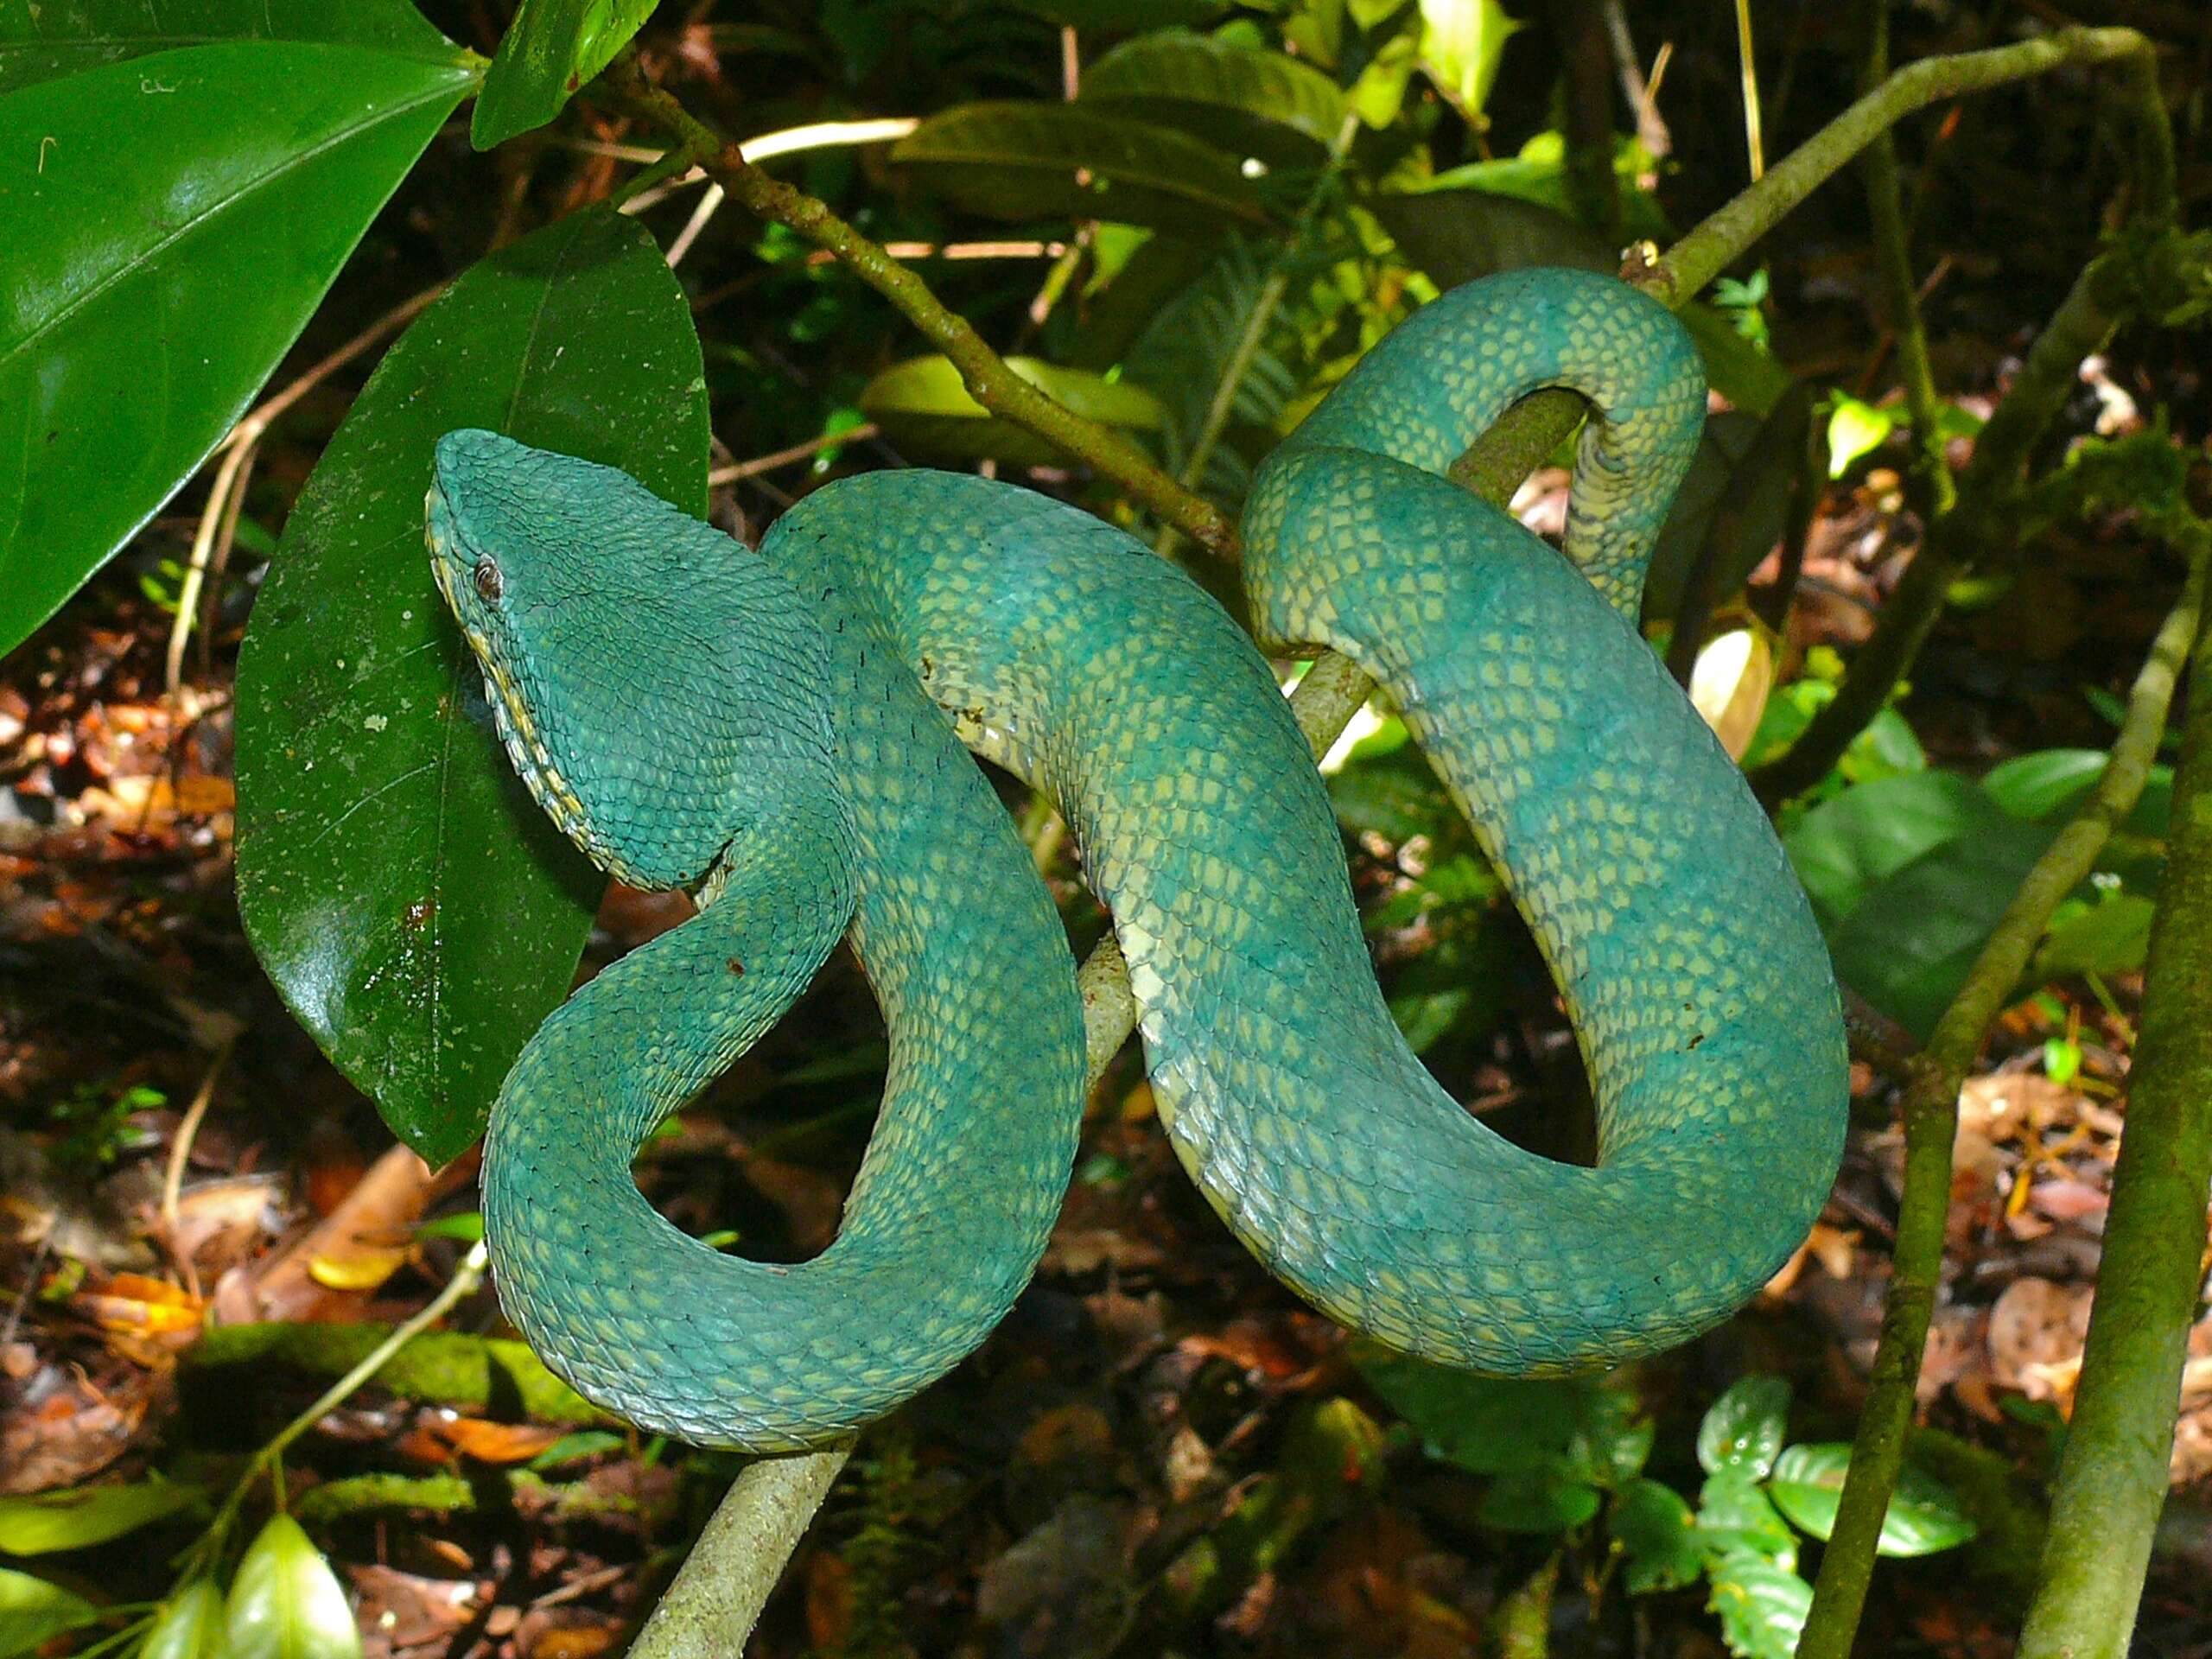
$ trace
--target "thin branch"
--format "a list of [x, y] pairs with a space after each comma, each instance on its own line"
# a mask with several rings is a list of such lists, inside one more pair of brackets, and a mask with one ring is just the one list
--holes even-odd
[[2121, 321], [2121, 301], [2113, 295], [2106, 257], [2087, 266], [2031, 350], [2020, 373], [1990, 416], [1957, 480], [1954, 509], [1929, 524], [1924, 542], [1880, 613], [1873, 632], [1856, 654], [1844, 682], [1789, 750], [1759, 770], [1753, 780], [1764, 799], [1782, 800], [1816, 784], [1885, 704], [1941, 615], [1948, 592], [1985, 551], [2006, 539], [2005, 509], [2018, 485], [2031, 451], [2072, 392], [2082, 361], [2106, 344]]
[[2134, 809], [2155, 757], [2179, 673], [2196, 634], [2205, 580], [2201, 563], [2158, 634], [2132, 690], [2126, 718], [2094, 789], [2025, 878], [1912, 1068], [1902, 1109], [1905, 1142], [1904, 1180], [1891, 1283], [1879, 1341], [1833, 1533], [1823, 1554], [1813, 1606], [1797, 1650], [1799, 1659], [1847, 1659], [1867, 1592], [1882, 1522], [1900, 1470], [1942, 1266], [1960, 1090], [1990, 1024], [2023, 975], [2056, 906], [2084, 880], [2112, 830]]
[[[1678, 241], [1652, 271], [1648, 286], [1672, 305], [1695, 295], [1818, 187], [1903, 118], [1939, 101], [2049, 72], [2063, 65], [2110, 63], [2152, 57], [2152, 47], [2143, 35], [2127, 28], [2063, 29], [2042, 38], [2004, 48], [1923, 59], [1898, 71], [1777, 163], [1764, 177]], [[2165, 175], [2171, 187], [2171, 134], [2165, 134]], [[2141, 140], [2145, 149], [2156, 149], [2158, 141], [2145, 132]], [[2155, 125], [2164, 134], [2163, 111]]]
[[782, 224], [808, 242], [837, 255], [855, 274], [892, 303], [957, 368], [976, 401], [1118, 482], [1138, 501], [1208, 548], [1225, 556], [1234, 553], [1236, 534], [1228, 515], [1178, 484], [1126, 439], [1068, 409], [1014, 372], [964, 318], [945, 308], [915, 274], [832, 212], [824, 203], [774, 179], [747, 161], [741, 146], [723, 141], [673, 97], [648, 80], [632, 53], [626, 51], [608, 67], [602, 82], [622, 105], [663, 130], [738, 202], [760, 218]]
[[[2181, 757], [2177, 769], [2166, 873], [2152, 934], [2139, 1038], [2131, 1070], [2126, 1127], [2118, 1159], [2076, 1403], [2053, 1491], [2050, 1524], [2018, 1653], [2021, 1659], [2120, 1659], [2127, 1651], [2157, 1523], [2167, 1493], [2180, 1380], [2201, 1281], [2208, 1185], [2212, 1185], [2212, 629], [2201, 628]], [[2201, 588], [2205, 550], [2196, 550]]]
[[790, 463], [817, 454], [824, 449], [864, 442], [878, 435], [880, 429], [872, 421], [820, 435], [778, 451], [712, 470], [707, 480], [711, 488], [771, 472]]

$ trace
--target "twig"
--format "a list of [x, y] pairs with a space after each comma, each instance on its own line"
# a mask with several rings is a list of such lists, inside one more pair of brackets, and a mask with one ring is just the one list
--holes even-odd
[[2031, 450], [2072, 392], [2082, 359], [2105, 346], [2121, 316], [2102, 257], [2086, 267], [2029, 353], [2024, 365], [1980, 434], [1973, 455], [1958, 477], [1954, 509], [1929, 525], [1925, 540], [1879, 614], [1874, 631], [1856, 655], [1842, 685], [1789, 748], [1756, 772], [1753, 781], [1764, 799], [1780, 800], [1816, 784], [1880, 709], [1904, 676], [1941, 614], [1949, 588], [1970, 569], [1977, 556], [2005, 536], [2005, 509], [2017, 488]]
[[707, 480], [711, 488], [760, 475], [839, 445], [864, 442], [879, 435], [880, 429], [875, 423], [865, 423], [832, 433], [826, 433], [789, 448], [711, 471]]
[[189, 1561], [182, 1578], [212, 1567], [243, 1503], [263, 1474], [275, 1468], [286, 1448], [365, 1384], [413, 1338], [441, 1319], [481, 1283], [487, 1260], [486, 1246], [480, 1240], [458, 1266], [448, 1283], [423, 1307], [400, 1325], [254, 1453], [202, 1536], [188, 1553]]
[[[1876, 137], [1910, 114], [1936, 102], [2049, 72], [2065, 64], [2095, 64], [2152, 59], [2152, 47], [2143, 35], [2127, 28], [2069, 29], [2018, 45], [1921, 60], [1897, 71], [1769, 169], [1764, 177], [1678, 241], [1649, 275], [1646, 285], [1672, 305], [1694, 295], [1825, 181], [1859, 154]], [[2168, 147], [2164, 166], [2171, 190], [2171, 156]], [[2143, 135], [2146, 149], [2156, 142]]]
[[[211, 1103], [216, 1084], [232, 1052], [236, 1037], [226, 1037], [220, 1044], [207, 1068], [200, 1083], [174, 1135], [165, 1169], [159, 1212], [164, 1236], [169, 1242], [172, 1254], [175, 1255], [175, 1240], [179, 1223], [179, 1203], [182, 1179], [197, 1132]], [[188, 1281], [188, 1287], [196, 1297], [198, 1291], [196, 1274], [190, 1260], [179, 1255], [178, 1264]]]
[[734, 199], [756, 216], [782, 224], [809, 242], [838, 255], [854, 272], [890, 302], [958, 370], [971, 396], [981, 404], [1115, 480], [1147, 507], [1216, 552], [1231, 554], [1236, 543], [1234, 526], [1222, 511], [1179, 486], [1124, 438], [1068, 409], [1014, 372], [964, 318], [945, 308], [918, 276], [816, 199], [776, 180], [749, 162], [741, 146], [725, 143], [673, 98], [648, 79], [627, 48], [607, 69], [602, 83], [625, 105], [667, 132]]
[[2133, 811], [2154, 760], [2181, 667], [2196, 637], [2205, 582], [2201, 562], [2155, 639], [2131, 692], [2126, 719], [2094, 791], [2025, 877], [1922, 1053], [1914, 1059], [1902, 1108], [1906, 1153], [1892, 1275], [1879, 1342], [1833, 1532], [1822, 1557], [1813, 1605], [1798, 1648], [1798, 1659], [1847, 1659], [1864, 1605], [1882, 1523], [1899, 1472], [1941, 1273], [1960, 1090], [1989, 1024], [2022, 976], [2056, 906], [2083, 880], [2113, 827]]
[[[2127, 1122], [2118, 1158], [2076, 1405], [2058, 1469], [2036, 1592], [2018, 1649], [2020, 1659], [2120, 1659], [2127, 1650], [2158, 1519], [2166, 1495], [2181, 1376], [2198, 1295], [2208, 1185], [2212, 1185], [2212, 629], [2200, 628], [2183, 747], [2175, 778], [2171, 842], [2150, 945], [2140, 1035], [2131, 1071]], [[2205, 550], [2195, 550], [2201, 588]]]
[[234, 533], [237, 511], [231, 505], [233, 494], [241, 489], [251, 452], [270, 425], [321, 381], [410, 321], [443, 291], [442, 283], [418, 294], [384, 315], [248, 414], [233, 429], [217, 450], [225, 456], [202, 511], [188, 570], [180, 589], [165, 664], [166, 690], [173, 699], [180, 689], [183, 655], [220, 528], [227, 516]]

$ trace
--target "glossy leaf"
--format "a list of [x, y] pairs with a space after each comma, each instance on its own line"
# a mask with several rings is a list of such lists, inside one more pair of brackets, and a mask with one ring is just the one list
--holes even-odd
[[1527, 25], [1507, 14], [1497, 0], [1419, 0], [1423, 26], [1420, 48], [1422, 61], [1461, 111], [1470, 117], [1479, 117], [1498, 71], [1502, 53], [1509, 38]]
[[[1065, 454], [1033, 433], [994, 416], [969, 395], [955, 365], [944, 356], [927, 356], [897, 364], [876, 375], [861, 392], [858, 405], [896, 447], [925, 459], [969, 461], [993, 457], [1020, 467], [1065, 463]], [[1156, 397], [1132, 383], [1022, 356], [1007, 359], [1014, 372], [1077, 413], [1103, 425], [1134, 431], [1157, 431], [1165, 424], [1166, 412]]]
[[472, 117], [471, 139], [482, 150], [554, 120], [572, 94], [600, 73], [651, 16], [657, 0], [524, 0], [488, 71]]
[[467, 87], [472, 73], [455, 56], [441, 64], [357, 47], [255, 41], [156, 53], [29, 86], [0, 99], [0, 153], [25, 159], [0, 173], [0, 650], [12, 646], [51, 613], [177, 489], [232, 425], [291, 343], [373, 216]]
[[53, 1637], [96, 1618], [99, 1611], [82, 1597], [29, 1573], [0, 1567], [0, 1659], [35, 1653]]
[[196, 1486], [156, 1480], [143, 1483], [101, 1484], [33, 1495], [0, 1497], [0, 1553], [29, 1555], [86, 1548], [119, 1537], [201, 1503], [203, 1495]]
[[1638, 1478], [1625, 1488], [1608, 1518], [1608, 1532], [1624, 1556], [1626, 1586], [1631, 1593], [1649, 1593], [1683, 1587], [1697, 1580], [1702, 1562], [1694, 1541], [1693, 1515], [1685, 1501], [1670, 1488], [1657, 1481]]
[[1239, 157], [1179, 132], [1078, 105], [1032, 102], [992, 102], [964, 105], [934, 115], [891, 150], [892, 160], [909, 168], [918, 182], [969, 211], [1003, 219], [1103, 219], [1163, 229], [1217, 232], [1226, 219], [1259, 226], [1267, 221], [1257, 182], [1245, 175]]
[[1745, 1554], [1726, 1557], [1713, 1567], [1710, 1608], [1719, 1617], [1724, 1640], [1738, 1659], [1792, 1659], [1811, 1607], [1813, 1587], [1792, 1571], [1770, 1561]]
[[1827, 431], [1829, 478], [1840, 479], [1854, 462], [1881, 447], [1898, 424], [1900, 416], [1895, 409], [1871, 405], [1841, 392], [1832, 393]]
[[448, 69], [464, 56], [404, 0], [40, 0], [40, 3], [0, 7], [0, 92], [132, 58], [183, 48], [240, 41], [287, 41], [363, 47]]
[[147, 1636], [138, 1659], [226, 1659], [227, 1624], [225, 1598], [211, 1580], [196, 1580], [162, 1606]]
[[347, 1598], [328, 1561], [290, 1515], [278, 1514], [268, 1522], [239, 1562], [226, 1608], [229, 1659], [359, 1659], [362, 1644]]
[[1406, 256], [1443, 289], [1500, 271], [1542, 265], [1568, 266], [1607, 273], [1618, 269], [1618, 257], [1599, 236], [1551, 207], [1475, 188], [1382, 194], [1364, 202]]
[[1085, 71], [1078, 103], [1185, 130], [1234, 152], [1283, 162], [1315, 162], [1333, 142], [1345, 118], [1347, 101], [1332, 79], [1298, 59], [1180, 29], [1139, 35], [1113, 48]]
[[1797, 1560], [1796, 1538], [1754, 1476], [1741, 1467], [1726, 1467], [1708, 1477], [1701, 1489], [1694, 1523], [1694, 1541], [1707, 1561], [1717, 1561], [1733, 1554], [1748, 1553], [1794, 1570]]
[[[1903, 1468], [1885, 1516], [1878, 1544], [1878, 1554], [1916, 1557], [1960, 1546], [1977, 1535], [1976, 1524], [1948, 1487], [1909, 1463]], [[1777, 1462], [1768, 1490], [1777, 1507], [1790, 1521], [1815, 1538], [1826, 1541], [1834, 1529], [1852, 1447], [1846, 1442], [1790, 1446]]]
[[700, 353], [683, 294], [652, 239], [633, 220], [594, 213], [562, 220], [474, 266], [388, 353], [301, 495], [258, 601], [239, 664], [238, 882], [247, 933], [289, 1007], [350, 1079], [374, 1097], [397, 1135], [436, 1163], [472, 1142], [513, 1055], [569, 987], [601, 881], [535, 807], [496, 744], [476, 668], [433, 585], [423, 539], [423, 505], [435, 438], [455, 427], [479, 426], [625, 468], [688, 511], [702, 510], [707, 430]]
[[1697, 1440], [1698, 1462], [1711, 1474], [1727, 1470], [1739, 1471], [1756, 1479], [1766, 1477], [1783, 1446], [1791, 1388], [1783, 1378], [1751, 1375], [1739, 1379], [1717, 1399], [1700, 1421]]
[[1952, 772], [1928, 771], [1858, 785], [1812, 809], [1785, 837], [1785, 846], [1796, 870], [1826, 924], [1847, 917], [1875, 886], [1923, 855], [1953, 840], [2002, 833], [2006, 813], [1971, 782]]

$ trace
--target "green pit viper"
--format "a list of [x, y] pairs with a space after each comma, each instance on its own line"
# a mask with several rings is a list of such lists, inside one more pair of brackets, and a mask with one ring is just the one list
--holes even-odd
[[[1261, 467], [1244, 510], [1243, 575], [1260, 645], [1281, 656], [1341, 651], [1380, 681], [1505, 878], [1560, 988], [1594, 1088], [1600, 1137], [1594, 1168], [1534, 1156], [1483, 1127], [1433, 1082], [1394, 1025], [1370, 963], [1328, 797], [1262, 651], [1198, 586], [1122, 532], [1069, 505], [979, 477], [911, 470], [851, 477], [809, 494], [751, 552], [613, 470], [468, 429], [438, 443], [427, 524], [435, 576], [478, 658], [505, 747], [544, 810], [599, 865], [634, 886], [697, 886], [700, 913], [618, 960], [551, 1015], [516, 1062], [493, 1110], [482, 1173], [484, 1221], [504, 1306], [550, 1366], [589, 1397], [654, 1432], [766, 1452], [831, 1441], [911, 1397], [982, 1341], [1033, 1271], [1071, 1170], [1085, 1093], [1083, 1017], [1069, 944], [1027, 849], [963, 742], [1058, 804], [1126, 957], [1160, 1116], [1190, 1173], [1237, 1237], [1316, 1307], [1397, 1349], [1489, 1373], [1541, 1376], [1605, 1366], [1671, 1345], [1719, 1321], [1754, 1293], [1800, 1241], [1834, 1178], [1844, 1124], [1847, 1064], [1835, 982], [1805, 898], [1742, 777], [1636, 630], [1644, 564], [1701, 428], [1705, 383], [1694, 346], [1664, 308], [1621, 283], [1577, 271], [1535, 270], [1465, 285], [1421, 308], [1368, 355]], [[643, 1137], [772, 1024], [849, 930], [891, 1032], [886, 1096], [836, 1241], [801, 1265], [755, 1264], [690, 1240], [645, 1204], [628, 1167]], [[1448, 465], [1515, 399], [1556, 385], [1587, 397], [1563, 556], [1445, 475]]]

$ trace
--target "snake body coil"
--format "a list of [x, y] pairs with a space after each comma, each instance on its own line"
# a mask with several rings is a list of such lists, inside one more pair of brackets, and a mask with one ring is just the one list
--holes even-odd
[[[1020, 845], [950, 732], [1052, 796], [1066, 817], [1128, 963], [1157, 1100], [1181, 1160], [1240, 1239], [1317, 1306], [1401, 1348], [1491, 1372], [1536, 1375], [1611, 1363], [1673, 1344], [1726, 1316], [1778, 1267], [1819, 1208], [1839, 1156], [1846, 1090], [1841, 1022], [1823, 944], [1773, 835], [1736, 770], [1632, 626], [1644, 560], [1694, 445], [1704, 400], [1694, 351], [1664, 310], [1621, 285], [1577, 272], [1535, 270], [1455, 289], [1394, 332], [1263, 466], [1245, 510], [1245, 574], [1255, 626], [1271, 648], [1344, 651], [1386, 687], [1509, 883], [1560, 985], [1599, 1103], [1598, 1166], [1564, 1166], [1516, 1149], [1470, 1117], [1433, 1082], [1393, 1025], [1369, 963], [1328, 800], [1263, 657], [1211, 599], [1122, 532], [1047, 499], [964, 475], [879, 473], [828, 486], [783, 516], [755, 556], [662, 505], [620, 474], [472, 432], [442, 442], [430, 529], [441, 581], [478, 651], [515, 760], [557, 822], [626, 880], [706, 883], [702, 914], [607, 969], [547, 1023], [503, 1090], [487, 1144], [484, 1210], [505, 1303], [556, 1370], [647, 1427], [767, 1451], [820, 1442], [896, 1404], [979, 1342], [1033, 1268], [1065, 1176], [1082, 1104], [1081, 1027], [1065, 944]], [[780, 1269], [714, 1255], [653, 1216], [626, 1176], [636, 1142], [783, 1009], [837, 938], [848, 907], [893, 1037], [887, 1103], [837, 1243], [817, 1262]], [[1440, 474], [1511, 400], [1554, 384], [1582, 391], [1598, 409], [1579, 455], [1566, 560]]]

